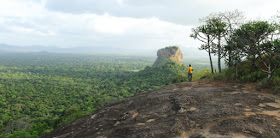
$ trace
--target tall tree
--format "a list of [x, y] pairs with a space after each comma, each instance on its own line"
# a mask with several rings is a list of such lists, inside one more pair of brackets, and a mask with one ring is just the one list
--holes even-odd
[[[232, 39], [235, 29], [239, 28], [243, 22], [245, 18], [243, 12], [237, 11], [239, 10], [233, 10], [235, 11], [231, 11], [221, 12], [214, 15], [214, 16], [221, 19], [221, 20], [227, 24], [225, 32], [223, 37], [226, 43], [225, 47], [224, 45], [223, 56], [228, 66], [230, 67], [235, 63], [233, 63], [236, 58], [236, 52], [237, 52], [236, 45], [232, 45], [233, 43]], [[235, 51], [233, 51], [234, 49]]]
[[202, 25], [196, 28], [193, 28], [192, 31], [193, 33], [189, 36], [195, 39], [197, 39], [202, 42], [203, 42], [203, 43], [199, 49], [202, 50], [204, 50], [208, 52], [209, 60], [210, 60], [211, 72], [214, 73], [213, 69], [213, 65], [212, 61], [211, 52], [212, 50], [211, 49], [213, 41], [215, 38], [215, 36], [213, 34], [213, 30], [212, 26], [209, 21], [210, 21], [209, 19], [206, 23], [206, 25]]
[[214, 48], [215, 48], [215, 52], [218, 56], [218, 70], [221, 74], [221, 65], [222, 51], [223, 47], [222, 43], [222, 39], [226, 30], [227, 23], [222, 21], [220, 18], [218, 18], [214, 17], [214, 18], [209, 19], [209, 21], [211, 25], [212, 30], [211, 33], [216, 37], [217, 41]]
[[243, 45], [242, 49], [245, 54], [246, 54], [247, 58], [251, 61], [253, 69], [254, 68], [256, 68], [256, 59], [257, 59], [260, 47], [264, 40], [266, 40], [269, 35], [270, 35], [277, 30], [276, 29], [275, 26], [265, 21], [253, 21], [242, 25], [240, 28], [235, 31], [235, 35], [238, 36], [239, 36], [238, 43], [241, 43], [239, 44]]

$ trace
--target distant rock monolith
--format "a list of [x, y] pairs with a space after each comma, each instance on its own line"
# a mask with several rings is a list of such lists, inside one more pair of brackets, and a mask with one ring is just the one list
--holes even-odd
[[183, 56], [181, 51], [179, 47], [175, 46], [172, 46], [168, 47], [161, 49], [158, 50], [157, 55], [158, 56], [156, 60], [153, 65], [154, 66], [161, 66], [169, 62], [176, 62], [182, 64], [182, 60]]

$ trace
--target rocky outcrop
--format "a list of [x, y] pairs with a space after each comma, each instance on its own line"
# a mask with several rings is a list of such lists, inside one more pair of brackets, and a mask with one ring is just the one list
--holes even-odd
[[168, 47], [161, 49], [158, 50], [157, 55], [158, 56], [156, 60], [153, 65], [154, 66], [161, 66], [168, 62], [176, 62], [182, 64], [182, 60], [183, 56], [181, 51], [179, 47], [175, 46], [172, 46]]
[[231, 83], [215, 84], [200, 82], [195, 82], [191, 83], [187, 82], [170, 85], [134, 96], [113, 104], [75, 121], [69, 124], [55, 129], [41, 138], [134, 138], [161, 138], [184, 137], [188, 138], [223, 137], [256, 137], [279, 138], [280, 134], [280, 101], [279, 97], [259, 92], [245, 85]]

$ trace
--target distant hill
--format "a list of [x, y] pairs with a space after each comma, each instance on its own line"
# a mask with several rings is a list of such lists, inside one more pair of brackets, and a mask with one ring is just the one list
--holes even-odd
[[126, 49], [110, 47], [72, 47], [64, 48], [53, 46], [42, 46], [38, 45], [28, 46], [17, 46], [0, 43], [0, 51], [3, 52], [7, 53], [16, 52], [38, 52], [47, 51], [51, 53], [85, 53], [104, 54], [120, 54], [139, 55], [150, 55], [154, 54], [154, 51], [144, 50], [140, 50]]
[[[116, 54], [135, 55], [139, 55], [154, 56], [157, 51], [157, 49], [151, 50], [147, 50], [139, 48], [140, 49], [133, 49], [125, 48], [127, 49], [121, 48], [117, 48], [110, 46], [100, 47], [96, 46], [88, 47], [81, 46], [77, 47], [67, 47], [63, 48], [55, 46], [43, 46], [39, 45], [25, 46], [18, 46], [1, 43], [0, 44], [0, 53], [15, 53], [13, 52], [19, 53], [23, 52], [25, 53], [46, 51], [50, 53], [77, 53], [98, 54]], [[207, 60], [208, 62], [208, 58], [207, 53], [204, 52], [206, 51], [201, 51], [196, 48], [184, 46], [180, 46], [180, 48], [185, 59], [198, 59]]]

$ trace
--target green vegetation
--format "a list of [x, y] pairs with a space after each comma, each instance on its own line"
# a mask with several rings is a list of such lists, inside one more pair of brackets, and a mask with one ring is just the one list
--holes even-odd
[[[193, 73], [193, 76], [192, 81], [196, 81], [206, 78], [210, 75], [211, 71], [211, 70], [207, 68], [202, 70], [197, 71], [197, 73]], [[172, 79], [172, 83], [188, 82], [189, 80], [188, 81], [188, 76], [185, 74], [180, 74], [178, 75]]]
[[150, 67], [156, 58], [151, 57], [113, 56], [80, 55], [74, 55], [66, 54], [62, 55], [56, 54], [9, 54], [0, 56], [0, 132], [0, 137], [37, 137], [52, 130], [56, 127], [70, 122], [95, 111], [107, 105], [142, 92], [160, 87], [171, 83], [172, 79], [179, 74], [186, 74], [186, 68], [176, 63], [169, 63], [159, 67]]
[[206, 78], [204, 77], [211, 73], [211, 70], [209, 69], [202, 69], [204, 70], [200, 70], [198, 73], [194, 74], [193, 79], [193, 81], [197, 81]]
[[[279, 21], [275, 20], [263, 21], [250, 21], [242, 23], [244, 17], [242, 13], [237, 11], [232, 12], [214, 13], [202, 20], [206, 23], [193, 29], [193, 33], [190, 37], [200, 40], [203, 43], [200, 49], [208, 52], [210, 61], [212, 63], [211, 54], [218, 55], [218, 65], [219, 73], [215, 75], [211, 64], [211, 74], [205, 74], [205, 77], [212, 80], [258, 82], [263, 87], [267, 87], [275, 89], [276, 92], [280, 93], [279, 84], [280, 86], [280, 76], [279, 72], [280, 68], [280, 25]], [[223, 57], [228, 67], [221, 71], [221, 66], [220, 61]]]
[[176, 46], [167, 46], [169, 47], [161, 48], [160, 50], [172, 48], [178, 49], [180, 47]]
[[274, 92], [280, 94], [280, 72], [280, 68], [278, 68], [275, 72], [274, 76], [272, 78], [268, 79], [266, 73], [265, 73], [259, 69], [255, 70], [252, 67], [252, 66], [245, 61], [241, 63], [241, 64], [238, 68], [238, 76], [236, 76], [236, 68], [234, 67], [223, 69], [221, 73], [213, 73], [215, 74], [210, 73], [210, 71], [202, 76], [201, 78], [204, 79], [212, 80], [227, 81], [247, 82], [254, 82], [258, 83], [259, 87], [264, 88], [268, 88], [274, 90]]

